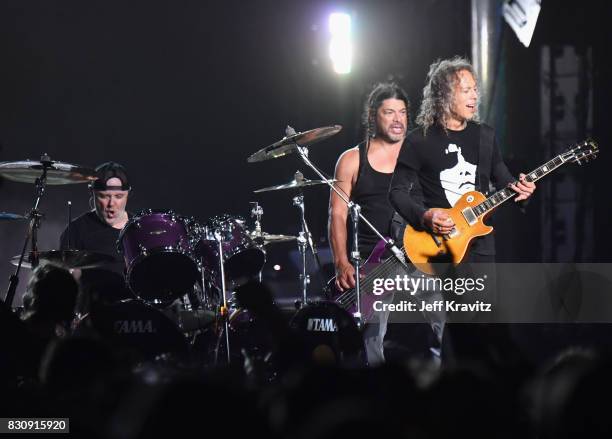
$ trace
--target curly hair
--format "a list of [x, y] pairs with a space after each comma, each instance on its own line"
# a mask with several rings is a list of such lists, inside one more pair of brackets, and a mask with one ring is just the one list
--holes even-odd
[[406, 93], [396, 82], [377, 83], [369, 94], [364, 107], [362, 121], [366, 131], [366, 140], [376, 136], [376, 113], [385, 99], [396, 99], [404, 101], [408, 113], [409, 109], [409, 101]]
[[[446, 129], [446, 122], [451, 115], [451, 110], [455, 87], [459, 80], [458, 73], [463, 70], [468, 70], [472, 75], [477, 83], [479, 81], [472, 65], [467, 59], [457, 56], [450, 59], [438, 60], [431, 64], [427, 77], [427, 82], [423, 90], [423, 99], [416, 120], [417, 125], [423, 128], [425, 133], [432, 125], [439, 124], [442, 128]], [[477, 110], [472, 120], [477, 121], [479, 120], [478, 112]]]

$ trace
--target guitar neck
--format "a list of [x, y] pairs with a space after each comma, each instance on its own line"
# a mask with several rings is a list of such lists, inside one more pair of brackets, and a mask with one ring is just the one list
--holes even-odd
[[[517, 193], [509, 187], [507, 187], [498, 191], [489, 197], [484, 201], [473, 208], [474, 213], [479, 217], [487, 214], [509, 199], [513, 198]], [[567, 161], [561, 154], [527, 174], [525, 180], [529, 182], [535, 182], [567, 162]]]

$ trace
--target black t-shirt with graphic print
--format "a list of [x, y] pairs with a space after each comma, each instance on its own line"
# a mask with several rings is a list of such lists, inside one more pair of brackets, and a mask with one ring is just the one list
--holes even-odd
[[[480, 125], [470, 122], [463, 131], [446, 131], [436, 125], [429, 128], [425, 136], [421, 128], [411, 131], [407, 136], [402, 146], [390, 188], [390, 199], [393, 206], [410, 224], [421, 227], [422, 216], [428, 208], [451, 208], [464, 193], [475, 190], [483, 191], [478, 180], [478, 169], [480, 134]], [[490, 180], [498, 188], [503, 187], [514, 180], [504, 163], [496, 143], [494, 141]], [[495, 255], [495, 248], [492, 234], [485, 237], [475, 239], [470, 252], [485, 255]]]

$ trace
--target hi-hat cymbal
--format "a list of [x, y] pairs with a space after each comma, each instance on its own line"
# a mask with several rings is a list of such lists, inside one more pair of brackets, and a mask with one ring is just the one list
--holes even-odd
[[[83, 269], [100, 267], [105, 266], [116, 261], [116, 259], [109, 255], [81, 250], [53, 250], [49, 251], [38, 251], [39, 263], [49, 262], [62, 265], [71, 268], [79, 268]], [[24, 257], [22, 265], [25, 268], [32, 268], [31, 259], [32, 255], [31, 252]], [[11, 258], [11, 264], [17, 266], [20, 258], [20, 254]]]
[[[325, 180], [313, 180], [305, 179], [300, 171], [297, 171], [294, 176], [293, 180], [287, 183], [255, 190], [254, 193], [259, 193], [263, 192], [280, 190], [291, 189], [299, 189], [304, 187], [308, 187], [318, 185], [326, 184]], [[332, 183], [335, 183], [339, 180], [332, 179], [328, 180]]]
[[257, 242], [257, 241], [266, 245], [275, 243], [295, 241], [297, 238], [297, 236], [289, 235], [275, 234], [271, 234], [263, 232], [264, 233], [258, 234], [254, 233], [250, 236]]
[[305, 147], [326, 139], [338, 133], [343, 127], [339, 125], [316, 128], [308, 131], [296, 133], [288, 136], [258, 151], [250, 156], [247, 160], [250, 163], [262, 161], [283, 156], [297, 151], [298, 146]]
[[13, 181], [27, 183], [35, 183], [38, 178], [42, 176], [43, 168], [47, 167], [46, 180], [46, 185], [55, 185], [85, 183], [93, 181], [97, 178], [93, 169], [67, 163], [54, 161], [40, 161], [24, 160], [26, 161], [4, 162], [0, 163], [0, 176]]
[[0, 221], [22, 220], [28, 219], [26, 218], [28, 217], [21, 215], [6, 212], [0, 212]]

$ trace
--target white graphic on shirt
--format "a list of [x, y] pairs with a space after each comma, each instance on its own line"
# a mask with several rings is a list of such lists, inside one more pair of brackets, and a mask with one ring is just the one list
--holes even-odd
[[446, 154], [457, 152], [458, 163], [454, 167], [440, 171], [440, 182], [445, 192], [446, 197], [450, 205], [453, 207], [460, 197], [467, 192], [475, 190], [475, 177], [477, 165], [467, 162], [461, 153], [461, 148], [454, 144], [449, 144], [445, 151]]

